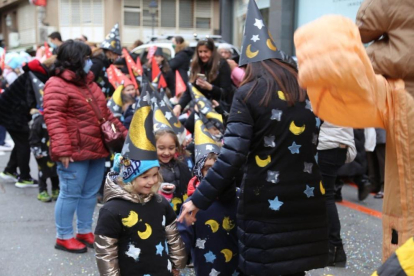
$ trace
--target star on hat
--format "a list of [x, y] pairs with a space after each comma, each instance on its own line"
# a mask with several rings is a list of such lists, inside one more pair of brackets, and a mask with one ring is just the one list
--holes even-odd
[[283, 54], [278, 50], [265, 24], [264, 23], [263, 18], [254, 0], [250, 0], [248, 6], [245, 28], [244, 36], [242, 46], [242, 52], [240, 57], [239, 66], [245, 65], [249, 63], [275, 58], [281, 60], [284, 58]]
[[119, 25], [120, 24], [116, 23], [104, 40], [101, 44], [100, 48], [112, 51], [113, 52], [118, 55], [120, 55], [122, 54], [122, 50], [121, 46], [119, 29]]

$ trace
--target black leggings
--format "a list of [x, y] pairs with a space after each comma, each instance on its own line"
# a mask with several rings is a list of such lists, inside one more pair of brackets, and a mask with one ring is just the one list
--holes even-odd
[[29, 132], [24, 131], [20, 132], [16, 131], [8, 131], [15, 144], [13, 149], [8, 163], [4, 171], [11, 174], [17, 173], [17, 168], [19, 168], [20, 174], [20, 178], [23, 180], [31, 180], [29, 161], [30, 163], [30, 153], [29, 136]]

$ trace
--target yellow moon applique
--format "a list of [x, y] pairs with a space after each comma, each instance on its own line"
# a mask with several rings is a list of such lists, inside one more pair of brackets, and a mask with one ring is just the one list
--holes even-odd
[[305, 130], [305, 125], [304, 125], [300, 127], [296, 126], [294, 121], [292, 121], [289, 127], [289, 129], [294, 135], [298, 135], [302, 134]]
[[179, 128], [181, 128], [181, 124], [178, 120], [178, 122], [174, 123], [174, 127]]
[[221, 252], [224, 256], [225, 257], [225, 261], [226, 263], [230, 262], [233, 256], [233, 252], [229, 249], [224, 249], [222, 250], [221, 251]]
[[173, 210], [176, 211], [177, 211], [177, 204], [182, 204], [182, 200], [180, 198], [174, 197], [171, 201], [171, 202], [173, 206]]
[[229, 232], [230, 231], [235, 227], [235, 225], [234, 221], [229, 218], [231, 217], [224, 217], [222, 225], [224, 227], [222, 228]]
[[246, 56], [251, 59], [255, 57], [259, 54], [259, 50], [258, 50], [254, 52], [251, 51], [251, 44], [249, 44], [246, 49]]
[[122, 224], [127, 227], [133, 227], [138, 221], [138, 214], [134, 211], [130, 211], [128, 217], [126, 218], [122, 218]]
[[114, 40], [112, 41], [110, 42], [112, 43], [110, 43], [113, 48], [116, 48], [116, 41]]
[[325, 190], [323, 186], [322, 181], [320, 183], [320, 190], [322, 195], [326, 194], [325, 193]]
[[210, 119], [215, 119], [223, 123], [223, 118], [221, 114], [214, 112], [208, 112], [206, 115], [207, 118]]
[[281, 100], [286, 101], [286, 97], [284, 93], [283, 92], [279, 90], [278, 92], [278, 96]]
[[204, 101], [201, 100], [197, 102], [198, 105], [200, 109], [202, 109], [206, 106], [205, 105]]
[[116, 105], [121, 106], [121, 108], [123, 104], [122, 101], [121, 94], [124, 87], [122, 86], [124, 85], [120, 85], [115, 91], [113, 95], [112, 94], [112, 99]]
[[149, 139], [148, 139], [145, 126], [145, 121], [151, 111], [151, 106], [145, 106], [140, 108], [136, 111], [131, 123], [130, 127], [129, 136], [131, 140], [135, 147], [142, 150], [151, 151], [156, 151], [155, 147]]
[[205, 225], [209, 225], [210, 226], [213, 233], [216, 233], [218, 231], [219, 227], [219, 225], [217, 221], [213, 220], [209, 220], [205, 222]]
[[204, 132], [202, 128], [203, 124], [201, 120], [199, 119], [198, 119], [195, 124], [195, 130], [202, 130], [200, 131], [195, 131], [195, 143], [196, 145], [207, 144], [216, 144], [216, 143], [212, 138], [208, 136], [205, 132], [208, 132], [205, 130]]
[[272, 40], [271, 39], [267, 39], [266, 44], [269, 49], [273, 51], [276, 51], [277, 49], [275, 45], [274, 45]]
[[42, 97], [44, 94], [44, 93], [43, 89], [40, 89], [39, 92]]
[[262, 159], [257, 155], [255, 156], [256, 164], [260, 167], [266, 167], [269, 163], [270, 165], [271, 160], [271, 156], [269, 154], [266, 159]]
[[152, 227], [147, 223], [145, 223], [146, 228], [147, 229], [143, 232], [138, 231], [138, 236], [142, 239], [144, 240], [149, 238], [152, 234]]
[[158, 120], [158, 122], [168, 126], [171, 128], [172, 128], [170, 124], [163, 113], [160, 109], [157, 109], [155, 112], [155, 118], [157, 122]]
[[50, 169], [51, 168], [56, 164], [53, 162], [47, 161], [47, 165]]

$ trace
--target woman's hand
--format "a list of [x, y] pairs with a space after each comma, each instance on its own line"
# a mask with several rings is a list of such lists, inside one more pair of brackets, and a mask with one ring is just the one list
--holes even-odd
[[73, 157], [60, 157], [59, 160], [65, 168], [68, 168], [69, 164], [69, 162], [73, 162], [75, 161], [71, 158]]
[[191, 200], [182, 205], [182, 208], [181, 213], [177, 220], [182, 223], [185, 219], [187, 225], [194, 224], [194, 223], [196, 220], [196, 215], [199, 210], [200, 209], [196, 207]]
[[220, 106], [219, 102], [215, 101], [217, 100], [212, 100], [212, 107], [215, 108], [219, 106]]
[[196, 85], [203, 89], [210, 91], [213, 89], [213, 85], [206, 81], [200, 78], [197, 78], [196, 83]]
[[176, 117], [179, 117], [181, 113], [181, 107], [180, 105], [176, 105], [173, 109], [173, 112]]

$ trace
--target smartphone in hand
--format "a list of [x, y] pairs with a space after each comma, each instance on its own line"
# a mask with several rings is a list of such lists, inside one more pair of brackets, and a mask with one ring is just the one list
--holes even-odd
[[203, 80], [206, 81], [207, 81], [207, 79], [205, 75], [206, 74], [199, 74], [201, 73], [197, 74], [197, 76], [198, 78]]

